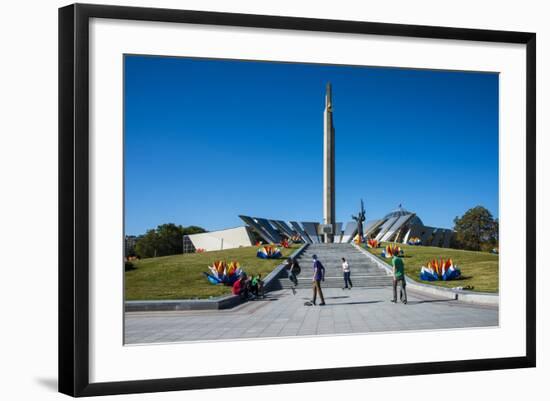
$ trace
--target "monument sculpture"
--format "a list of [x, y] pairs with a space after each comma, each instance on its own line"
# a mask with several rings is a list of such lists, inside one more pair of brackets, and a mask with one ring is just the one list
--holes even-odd
[[364, 242], [362, 241], [363, 233], [363, 223], [365, 220], [365, 213], [363, 201], [361, 198], [361, 204], [359, 213], [356, 216], [352, 215], [351, 218], [357, 222], [357, 235], [359, 235], [360, 241], [360, 242]]

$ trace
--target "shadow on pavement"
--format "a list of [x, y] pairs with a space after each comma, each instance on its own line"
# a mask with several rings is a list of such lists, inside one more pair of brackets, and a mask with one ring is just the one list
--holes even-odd
[[[345, 299], [350, 297], [348, 296], [336, 296], [332, 297], [324, 296], [325, 300], [334, 299]], [[308, 301], [312, 299], [309, 297], [303, 297], [300, 299]]]
[[266, 296], [262, 298], [261, 297], [257, 298], [252, 298], [247, 300], [247, 302], [266, 302], [277, 301], [281, 298], [278, 296]]
[[412, 301], [408, 301], [407, 305], [416, 305], [426, 303], [432, 303], [443, 302], [447, 303], [455, 300], [451, 299], [440, 299], [438, 300], [428, 300]]
[[369, 304], [380, 303], [385, 301], [378, 300], [376, 301], [365, 301], [347, 302], [342, 303], [326, 304], [331, 306], [350, 305], [354, 305]]

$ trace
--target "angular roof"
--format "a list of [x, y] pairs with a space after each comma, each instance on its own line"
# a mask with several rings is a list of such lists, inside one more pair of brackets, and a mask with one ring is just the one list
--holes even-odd
[[386, 215], [385, 214], [384, 219], [388, 219], [392, 217], [399, 217], [411, 214], [414, 214], [406, 210], [400, 205], [399, 204], [398, 208], [392, 211]]
[[[410, 215], [414, 215], [415, 213], [406, 210], [400, 205], [399, 204], [398, 208], [385, 215], [383, 219], [388, 219], [396, 217], [400, 217]], [[412, 224], [418, 224], [423, 225], [423, 224], [421, 220], [418, 216], [414, 216], [414, 218], [409, 222]]]

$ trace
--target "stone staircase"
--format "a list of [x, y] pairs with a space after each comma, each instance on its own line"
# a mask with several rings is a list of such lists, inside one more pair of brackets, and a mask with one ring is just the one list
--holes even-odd
[[[301, 273], [298, 277], [299, 283], [298, 288], [310, 288], [313, 270], [312, 269], [312, 257], [315, 253], [325, 268], [325, 280], [322, 284], [322, 288], [341, 288], [344, 286], [341, 257], [345, 257], [350, 266], [351, 272], [351, 280], [354, 287], [383, 287], [392, 285], [392, 277], [371, 261], [351, 244], [334, 243], [336, 244], [310, 244], [297, 259], [301, 268]], [[284, 272], [279, 279], [282, 288], [291, 288], [292, 284]]]

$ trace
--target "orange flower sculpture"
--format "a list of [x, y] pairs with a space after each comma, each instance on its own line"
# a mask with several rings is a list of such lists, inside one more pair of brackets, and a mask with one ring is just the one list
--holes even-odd
[[357, 234], [354, 239], [354, 241], [356, 244], [360, 244], [363, 243], [363, 236], [358, 234]]
[[432, 269], [441, 277], [448, 268], [453, 264], [451, 259], [443, 260], [445, 259], [440, 258], [439, 260], [435, 259], [431, 260], [433, 261], [428, 262], [427, 267]]
[[257, 251], [257, 257], [264, 259], [268, 259], [279, 258], [282, 256], [280, 249], [275, 247], [271, 245], [268, 245], [261, 248]]
[[218, 274], [216, 275], [220, 276], [224, 275], [227, 269], [227, 263], [224, 261], [216, 260], [218, 261], [214, 261], [213, 265], [209, 267], [212, 272]]
[[211, 284], [222, 284], [230, 286], [238, 279], [243, 272], [240, 265], [237, 261], [232, 261], [229, 265], [224, 261], [215, 261], [212, 266], [209, 266], [210, 273], [205, 272], [203, 273]]
[[434, 259], [421, 268], [420, 275], [421, 280], [429, 281], [444, 280], [444, 281], [451, 280], [458, 278], [461, 274], [460, 269], [454, 265], [452, 259], [445, 260], [442, 258], [438, 259], [440, 260]]
[[394, 256], [402, 256], [404, 252], [403, 251], [399, 246], [390, 244], [386, 246], [382, 253], [382, 256], [386, 258], [390, 258]]
[[227, 275], [231, 275], [235, 274], [236, 271], [240, 269], [240, 265], [239, 262], [235, 261], [231, 261], [233, 262], [230, 262], [227, 268]]

